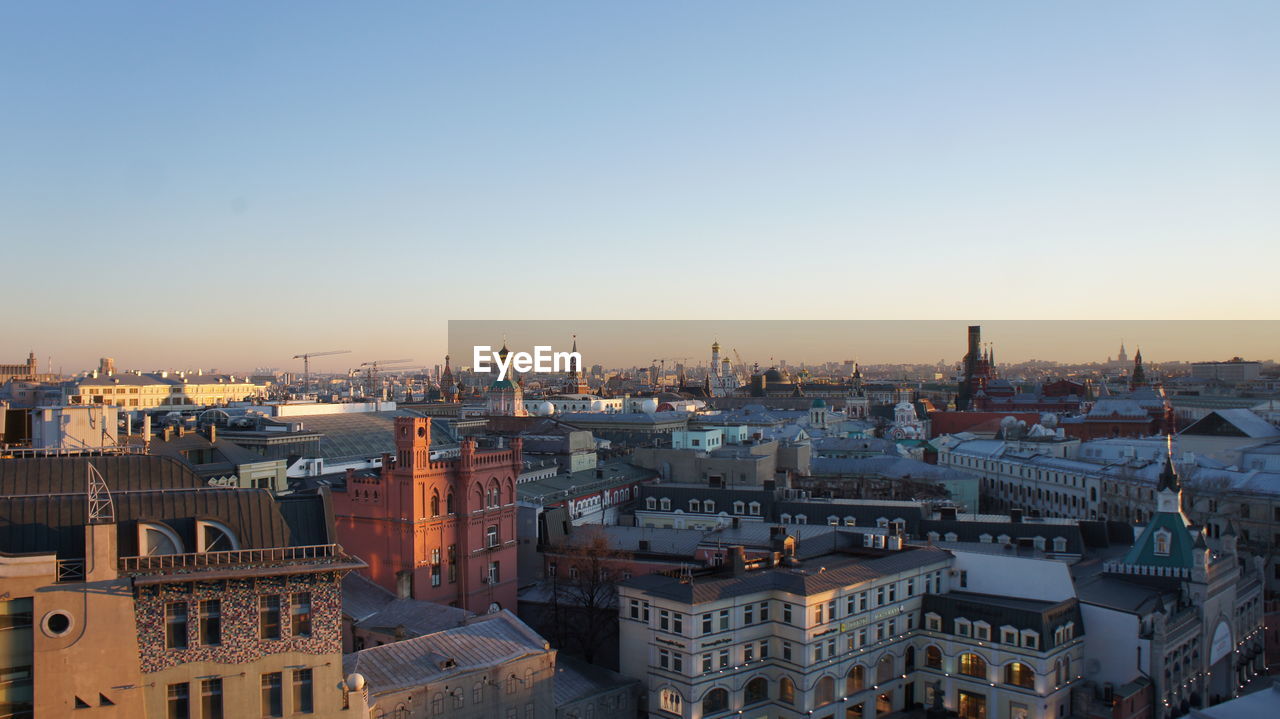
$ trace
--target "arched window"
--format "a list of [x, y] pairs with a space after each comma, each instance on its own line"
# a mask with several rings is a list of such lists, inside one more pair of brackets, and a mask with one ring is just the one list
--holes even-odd
[[166, 525], [158, 523], [140, 522], [138, 526], [138, 554], [143, 556], [181, 554], [183, 553], [183, 544], [179, 536], [170, 528]]
[[448, 492], [446, 496], [446, 513], [451, 515], [455, 513], [455, 509], [454, 496], [452, 492]]
[[667, 688], [660, 691], [660, 708], [664, 711], [677, 714], [682, 714], [682, 697], [675, 689]]
[[1029, 689], [1034, 688], [1035, 678], [1034, 670], [1028, 665], [1017, 661], [1009, 663], [1005, 667], [1004, 683], [1011, 685]]
[[444, 711], [444, 698], [443, 693], [437, 692], [432, 696], [431, 703], [431, 711], [432, 715], [441, 715]]
[[816, 686], [816, 696], [815, 701], [817, 705], [821, 705], [830, 703], [834, 701], [835, 685], [834, 678], [827, 676], [820, 678]]
[[851, 694], [862, 690], [865, 686], [865, 667], [860, 664], [856, 664], [850, 669], [846, 679], [846, 693]]
[[440, 500], [438, 491], [433, 490], [430, 502], [430, 517], [438, 517], [440, 513]]
[[646, 505], [646, 509], [652, 510], [656, 509], [657, 504], [656, 499], [652, 497], [648, 497], [645, 501]]
[[904, 672], [912, 672], [915, 668], [915, 646], [908, 646], [904, 656]]
[[491, 548], [498, 546], [499, 540], [498, 529], [496, 525], [490, 525], [485, 532], [485, 546]]
[[895, 675], [894, 666], [894, 660], [893, 656], [889, 654], [885, 654], [879, 660], [876, 667], [876, 684], [882, 684], [891, 681]]
[[963, 653], [959, 659], [959, 673], [969, 676], [986, 679], [987, 675], [987, 665], [984, 659], [980, 656], [974, 653]]
[[925, 658], [926, 666], [933, 669], [942, 669], [942, 651], [935, 645], [929, 645], [925, 651]]
[[211, 552], [236, 550], [240, 549], [240, 544], [232, 531], [226, 526], [218, 522], [207, 520], [197, 520], [196, 524], [198, 547], [198, 552]]
[[746, 684], [744, 692], [744, 704], [748, 705], [760, 702], [767, 701], [769, 697], [768, 686], [768, 680], [764, 677], [755, 677]]
[[795, 524], [807, 524], [807, 516], [804, 514], [797, 514], [795, 517]]
[[783, 524], [790, 524], [792, 519], [790, 514], [784, 513], [780, 515], [780, 522]]
[[723, 688], [715, 688], [708, 692], [705, 696], [702, 703], [702, 713], [704, 716], [724, 711], [728, 709], [729, 703], [729, 694], [727, 690]]
[[784, 676], [779, 683], [779, 701], [786, 704], [794, 704], [795, 700], [795, 686], [793, 681], [788, 677]]

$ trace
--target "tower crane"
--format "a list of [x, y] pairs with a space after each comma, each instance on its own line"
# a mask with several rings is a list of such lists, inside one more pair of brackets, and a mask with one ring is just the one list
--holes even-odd
[[366, 378], [366, 392], [372, 395], [375, 385], [377, 382], [379, 369], [409, 369], [407, 368], [394, 366], [413, 362], [412, 358], [406, 359], [399, 359], [377, 360], [361, 363], [360, 367], [365, 368]]
[[298, 359], [300, 358], [304, 360], [304, 393], [310, 392], [309, 363], [310, 358], [349, 353], [352, 350], [339, 350], [337, 351], [311, 352], [295, 355], [292, 359]]
[[[659, 377], [665, 377], [665, 363], [667, 360], [678, 361], [687, 361], [693, 358], [689, 357], [663, 357], [661, 358], [655, 358], [651, 361], [660, 365]], [[657, 378], [654, 378], [654, 385], [657, 386]]]

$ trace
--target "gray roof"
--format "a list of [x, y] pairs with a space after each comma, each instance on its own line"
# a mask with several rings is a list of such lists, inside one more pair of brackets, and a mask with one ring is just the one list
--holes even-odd
[[[544, 504], [582, 495], [587, 493], [638, 482], [656, 479], [658, 475], [657, 471], [636, 466], [620, 460], [607, 461], [598, 467], [520, 483], [517, 487], [517, 493], [520, 499]], [[598, 472], [603, 474], [602, 478], [596, 476]]]
[[420, 637], [460, 626], [474, 614], [464, 609], [411, 598], [394, 598], [372, 613], [357, 621], [356, 626], [361, 629], [377, 631], [387, 634], [393, 634], [402, 631], [406, 637]]
[[888, 478], [896, 478], [937, 481], [950, 480], [956, 481], [972, 479], [972, 475], [949, 468], [926, 463], [918, 460], [896, 456], [878, 456], [862, 458], [836, 458], [816, 457], [811, 460], [811, 473], [818, 476], [852, 476], [875, 475]]
[[1031, 629], [1039, 633], [1041, 646], [1045, 651], [1056, 647], [1054, 632], [1057, 628], [1069, 622], [1074, 622], [1077, 636], [1083, 635], [1084, 629], [1077, 601], [1074, 597], [1058, 602], [1042, 601], [1013, 597], [953, 591], [943, 594], [926, 594], [922, 601], [922, 612], [938, 614], [942, 620], [943, 631], [953, 633], [955, 619], [962, 618], [975, 622], [984, 621], [991, 625], [993, 639], [999, 639], [999, 628], [1008, 625], [1021, 629]]
[[600, 666], [590, 664], [560, 652], [556, 659], [556, 670], [554, 690], [554, 703], [558, 707], [626, 686], [638, 685], [638, 680], [629, 678]]
[[465, 625], [423, 636], [362, 650], [344, 657], [344, 674], [359, 673], [364, 676], [372, 694], [382, 694], [441, 680], [445, 677], [493, 667], [512, 660], [549, 651], [548, 643], [507, 609], [494, 614], [478, 617]]
[[947, 552], [934, 548], [909, 548], [880, 555], [863, 555], [831, 554], [809, 560], [799, 567], [779, 567], [750, 571], [737, 577], [726, 573], [697, 577], [685, 583], [676, 578], [657, 574], [643, 576], [622, 582], [624, 586], [634, 587], [654, 597], [669, 599], [688, 604], [711, 602], [726, 598], [768, 591], [779, 591], [801, 596], [829, 591], [944, 561], [950, 556]]
[[[393, 429], [396, 417], [422, 417], [420, 413], [403, 409], [389, 411], [306, 415], [297, 417], [269, 418], [264, 422], [283, 425], [301, 424], [304, 430], [320, 433], [319, 456], [330, 462], [350, 461], [380, 457], [384, 453], [395, 453], [395, 446]], [[452, 447], [458, 443], [451, 424], [437, 419], [432, 422], [431, 438], [433, 447]]]
[[[1221, 435], [1220, 431], [1210, 428], [1218, 424], [1226, 424], [1238, 431], [1241, 436], [1260, 439], [1280, 436], [1280, 430], [1249, 409], [1220, 409], [1211, 412], [1182, 430], [1179, 434], [1196, 435], [1200, 434]], [[1201, 431], [1203, 427], [1207, 431]]]
[[396, 598], [394, 594], [357, 572], [352, 572], [345, 575], [342, 579], [342, 606], [343, 614], [351, 618], [357, 622], [375, 613]]

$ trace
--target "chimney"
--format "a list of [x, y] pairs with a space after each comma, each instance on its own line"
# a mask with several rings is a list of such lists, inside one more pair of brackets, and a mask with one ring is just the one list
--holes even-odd
[[728, 548], [729, 550], [729, 563], [732, 575], [736, 577], [742, 576], [746, 574], [746, 561], [745, 548], [739, 544]]
[[394, 469], [394, 461], [391, 453], [384, 452], [381, 456], [381, 468], [384, 473]]
[[1009, 514], [1011, 523], [1021, 523], [1023, 520], [1023, 510], [1020, 508], [1011, 508]]
[[396, 574], [396, 596], [400, 599], [406, 599], [412, 597], [412, 572], [409, 570], [402, 570]]
[[213, 443], [217, 441], [217, 427], [214, 423], [208, 426], [208, 437], [210, 442]]
[[352, 467], [347, 467], [345, 475], [345, 480], [349, 488], [352, 483], [355, 475], [355, 469]]
[[164, 441], [168, 442], [173, 439], [173, 427], [166, 425], [163, 429], [163, 434], [162, 434]]

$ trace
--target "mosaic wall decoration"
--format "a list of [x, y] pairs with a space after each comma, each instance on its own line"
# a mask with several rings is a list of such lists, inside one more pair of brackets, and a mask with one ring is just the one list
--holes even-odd
[[[272, 654], [295, 652], [317, 655], [341, 653], [341, 604], [340, 575], [334, 571], [311, 574], [225, 580], [208, 582], [190, 581], [138, 586], [135, 591], [135, 612], [142, 672], [155, 672], [190, 662], [246, 663]], [[184, 649], [166, 649], [165, 605], [171, 602], [188, 602], [188, 647]], [[199, 601], [218, 598], [221, 604], [221, 644], [203, 647], [199, 641]], [[280, 639], [259, 639], [259, 597], [272, 594], [281, 595]], [[311, 598], [311, 637], [291, 637], [290, 594], [309, 591]]]

